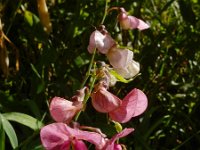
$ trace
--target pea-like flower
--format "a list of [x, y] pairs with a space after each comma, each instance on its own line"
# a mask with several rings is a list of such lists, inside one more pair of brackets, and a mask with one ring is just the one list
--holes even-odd
[[84, 98], [86, 88], [84, 86], [84, 88], [78, 91], [78, 94], [72, 97], [72, 101], [70, 101], [60, 97], [55, 97], [51, 100], [50, 107], [49, 106], [50, 113], [53, 119], [57, 122], [62, 122], [69, 123], [76, 114], [77, 112], [81, 110], [83, 106], [82, 102]]
[[87, 141], [95, 145], [96, 147], [96, 149], [102, 149], [105, 145], [105, 141], [104, 137], [100, 134], [95, 132], [84, 131], [77, 128], [72, 128], [67, 125], [63, 123], [53, 123], [43, 127], [40, 132], [40, 136], [42, 144], [46, 150], [70, 150], [71, 145], [72, 146], [74, 150], [87, 150], [87, 146], [86, 145], [82, 140]]
[[105, 32], [100, 32], [99, 30], [95, 30], [94, 33], [93, 31], [90, 37], [88, 49], [89, 53], [93, 53], [95, 49], [96, 48], [100, 53], [105, 54], [109, 51], [109, 49], [115, 45], [116, 43], [113, 38], [108, 34], [110, 33], [103, 31]]
[[40, 132], [40, 137], [43, 147], [47, 150], [70, 150], [70, 146], [71, 147], [75, 150], [86, 150], [88, 149], [86, 145], [83, 141], [86, 141], [92, 144], [94, 144], [95, 148], [95, 150], [120, 150], [122, 149], [120, 144], [114, 142], [120, 138], [127, 136], [129, 134], [135, 130], [132, 128], [126, 128], [112, 137], [111, 139], [106, 138], [105, 136], [100, 133], [97, 132], [85, 131], [78, 128], [72, 128], [67, 125], [63, 123], [53, 123], [43, 127]]
[[132, 61], [133, 57], [133, 52], [127, 49], [121, 48], [113, 47], [107, 54], [108, 59], [110, 63], [113, 67], [114, 68], [123, 68], [125, 67]]
[[139, 63], [133, 60], [133, 52], [127, 49], [114, 47], [112, 49], [111, 48], [107, 54], [108, 59], [110, 63], [113, 67], [114, 70], [119, 74], [125, 78], [131, 78], [138, 74], [140, 70], [140, 66]]
[[103, 149], [104, 150], [122, 150], [122, 148], [120, 144], [117, 144], [114, 142], [120, 138], [127, 136], [129, 134], [135, 130], [132, 128], [126, 128], [120, 132], [112, 137], [110, 140], [107, 140], [106, 144]]
[[141, 114], [146, 110], [148, 105], [148, 101], [146, 96], [141, 90], [134, 88], [136, 89], [134, 89], [128, 93], [122, 101], [121, 106], [116, 109], [113, 111], [109, 112], [109, 115], [112, 120], [122, 123], [126, 123], [127, 122], [133, 117], [135, 117]]
[[121, 100], [116, 96], [111, 93], [106, 89], [102, 87], [101, 86], [99, 91], [97, 91], [93, 92], [92, 97], [92, 104], [95, 109], [100, 112], [107, 113], [108, 113], [110, 118], [115, 121], [122, 123], [128, 122], [132, 117], [135, 117], [141, 114], [146, 110], [148, 102], [146, 95], [140, 90], [135, 88], [125, 96], [126, 97], [122, 100]]
[[140, 71], [140, 64], [137, 62], [133, 60], [125, 67], [123, 68], [114, 68], [116, 72], [122, 76], [127, 79], [131, 78], [137, 75]]
[[131, 29], [136, 29], [136, 28], [140, 30], [143, 30], [149, 28], [150, 26], [142, 20], [137, 18], [133, 16], [129, 16], [124, 8], [119, 8], [120, 12], [118, 16], [118, 20], [122, 29], [126, 30]]

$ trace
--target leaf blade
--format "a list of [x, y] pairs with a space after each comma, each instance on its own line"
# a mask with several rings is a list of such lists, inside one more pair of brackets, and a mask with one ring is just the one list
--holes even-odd
[[13, 149], [17, 147], [18, 147], [18, 140], [14, 129], [8, 120], [1, 114], [0, 113], [1, 123], [2, 121], [2, 126], [4, 130], [10, 141], [11, 145]]
[[23, 113], [15, 112], [11, 112], [9, 113], [4, 113], [3, 115], [6, 119], [10, 121], [14, 121], [18, 123], [22, 124], [34, 130], [40, 129], [43, 125], [43, 123], [33, 117]]

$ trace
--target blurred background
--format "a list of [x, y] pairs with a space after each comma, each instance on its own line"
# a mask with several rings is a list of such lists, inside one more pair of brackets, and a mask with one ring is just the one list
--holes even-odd
[[[91, 57], [87, 50], [90, 34], [100, 25], [105, 9], [105, 0], [47, 0], [48, 12], [49, 12], [52, 29], [46, 32], [43, 28], [44, 24], [37, 6], [40, 1], [32, 0], [28, 1], [24, 0], [0, 0], [0, 17], [1, 21], [0, 26], [0, 150], [9, 149], [42, 150], [39, 135], [39, 128], [45, 124], [53, 122], [49, 114], [48, 107], [48, 100], [56, 95], [68, 99], [73, 96], [80, 87], [88, 67]], [[107, 7], [124, 7], [129, 14], [140, 18], [152, 26], [144, 31], [133, 30], [127, 31], [121, 31], [117, 21], [117, 11], [111, 11], [106, 18], [104, 24], [113, 38], [117, 40], [120, 45], [130, 48], [134, 53], [134, 59], [140, 63], [141, 67], [141, 74], [133, 81], [127, 84], [121, 83], [117, 83], [117, 85], [109, 90], [122, 98], [132, 89], [136, 87], [144, 91], [148, 97], [149, 103], [147, 111], [123, 126], [136, 128], [134, 133], [128, 137], [121, 140], [126, 146], [128, 150], [200, 150], [200, 96], [200, 20], [200, 0], [110, 0]], [[106, 115], [95, 112], [89, 102], [85, 112], [81, 114], [79, 121], [81, 124], [99, 127], [109, 135], [113, 135], [114, 130], [111, 124], [106, 124]], [[105, 55], [97, 54], [96, 60], [101, 60], [108, 61]]]

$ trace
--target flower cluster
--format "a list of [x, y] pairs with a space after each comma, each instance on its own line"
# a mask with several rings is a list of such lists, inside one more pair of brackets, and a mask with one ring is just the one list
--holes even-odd
[[[82, 110], [85, 109], [86, 103], [88, 98], [91, 97], [92, 104], [95, 110], [101, 113], [107, 113], [109, 117], [109, 120], [115, 123], [125, 123], [129, 121], [133, 118], [141, 114], [146, 110], [148, 103], [146, 95], [140, 90], [136, 88], [132, 89], [122, 100], [108, 91], [109, 87], [114, 85], [117, 80], [110, 72], [112, 69], [125, 79], [130, 79], [140, 72], [139, 63], [133, 60], [133, 53], [131, 50], [124, 48], [120, 48], [117, 43], [111, 36], [102, 24], [98, 30], [93, 31], [90, 37], [88, 48], [89, 53], [94, 53], [96, 50], [100, 53], [105, 55], [113, 68], [111, 68], [103, 62], [99, 68], [95, 68], [95, 72], [91, 78], [95, 75], [97, 79], [92, 86], [92, 84], [89, 91], [87, 87], [78, 90], [76, 95], [75, 95], [69, 100], [59, 97], [52, 98], [50, 103], [49, 110], [52, 117], [56, 122], [43, 127], [40, 132], [41, 142], [46, 150], [68, 150], [72, 147], [73, 150], [87, 150], [87, 144], [83, 141], [86, 141], [94, 145], [96, 150], [122, 150], [122, 145], [116, 142], [118, 139], [126, 136], [135, 130], [132, 128], [126, 128], [120, 131], [111, 138], [109, 138], [97, 128], [80, 125], [76, 122], [73, 122], [73, 117], [77, 121], [77, 118]], [[121, 28], [125, 30], [138, 28], [136, 29], [143, 30], [149, 28], [149, 25], [143, 21], [135, 17], [128, 15], [124, 8], [116, 8], [119, 10], [118, 19]]]
[[[133, 53], [131, 50], [124, 48], [119, 48], [115, 41], [114, 40], [110, 35], [106, 29], [104, 25], [101, 25], [99, 29], [94, 31], [91, 35], [88, 48], [89, 53], [93, 53], [96, 48], [100, 53], [105, 54], [107, 54], [106, 55], [110, 63], [115, 71], [123, 77], [128, 79], [133, 77], [138, 74], [140, 70], [140, 66], [139, 63], [134, 60], [133, 59]], [[137, 18], [133, 16], [128, 16], [127, 13], [124, 8], [117, 8], [120, 12], [118, 16], [118, 20], [122, 29], [126, 30], [129, 29], [134, 29], [138, 28], [139, 30], [143, 30], [149, 28], [149, 27], [150, 26], [140, 19]]]

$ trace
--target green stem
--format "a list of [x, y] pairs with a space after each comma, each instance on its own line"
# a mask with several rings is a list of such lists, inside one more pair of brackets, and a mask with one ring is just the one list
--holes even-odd
[[106, 0], [104, 13], [103, 20], [102, 18], [101, 24], [103, 24], [107, 15], [108, 4], [109, 0]]
[[[90, 97], [92, 91], [96, 80], [96, 76], [95, 75], [91, 83], [89, 91], [85, 96], [83, 102], [84, 107], [82, 108], [85, 108], [87, 102]], [[77, 121], [82, 111], [81, 109], [76, 115], [74, 120]]]
[[82, 89], [85, 85], [90, 75], [92, 66], [93, 66], [94, 60], [96, 53], [96, 47], [95, 49], [92, 56], [88, 69], [88, 70], [84, 79], [81, 85], [81, 87]]

